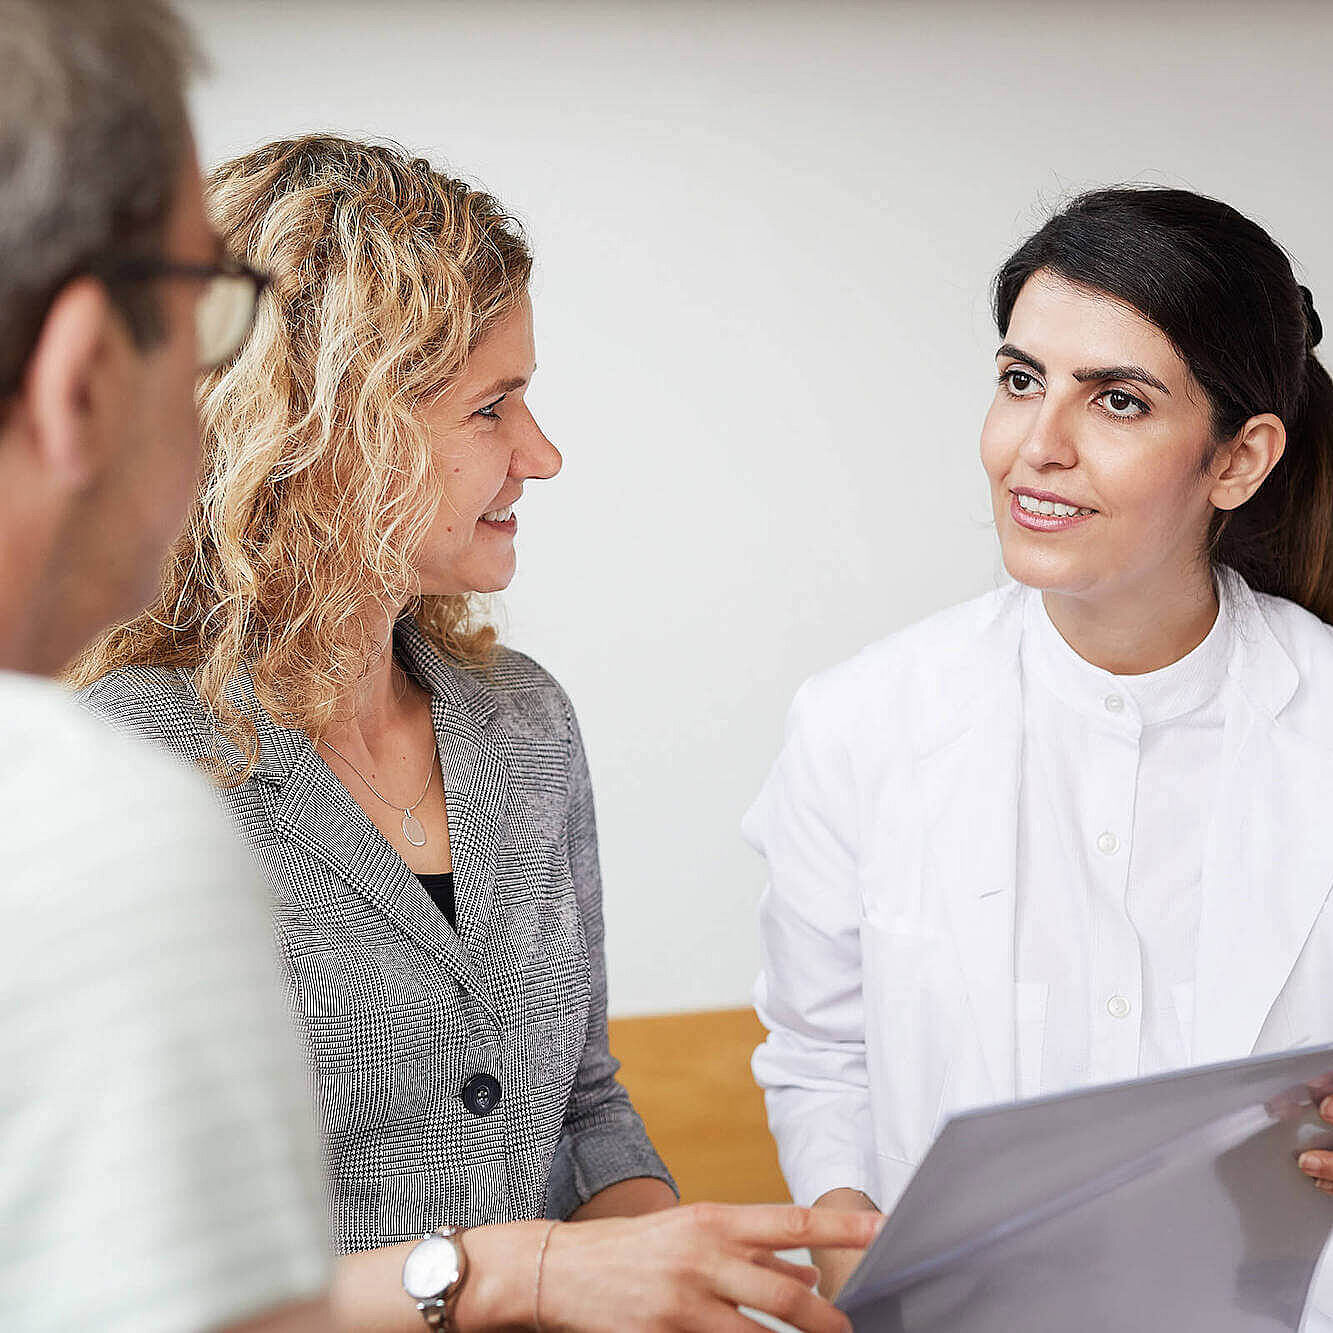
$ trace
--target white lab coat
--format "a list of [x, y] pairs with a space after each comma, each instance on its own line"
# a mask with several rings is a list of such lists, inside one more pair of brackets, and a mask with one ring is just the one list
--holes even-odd
[[[947, 1116], [961, 1108], [1014, 1099], [1019, 1027], [1043, 1020], [1016, 1010], [1014, 937], [1019, 776], [1023, 727], [1019, 658], [1023, 590], [1011, 585], [903, 630], [804, 684], [792, 707], [784, 748], [744, 825], [746, 837], [767, 858], [769, 875], [761, 909], [761, 968], [755, 1004], [770, 1034], [753, 1059], [787, 1179], [797, 1202], [808, 1203], [835, 1186], [860, 1188], [886, 1210], [892, 1207]], [[1226, 728], [1215, 836], [1204, 858], [1191, 1059], [1200, 1064], [1333, 1040], [1333, 629], [1289, 601], [1256, 595], [1235, 579], [1238, 701]]]

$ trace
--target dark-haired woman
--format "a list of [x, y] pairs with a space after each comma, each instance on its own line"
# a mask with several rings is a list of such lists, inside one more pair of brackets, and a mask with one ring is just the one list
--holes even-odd
[[[1004, 562], [1015, 583], [894, 635], [808, 682], [796, 696], [784, 749], [746, 823], [746, 835], [768, 860], [757, 1005], [770, 1033], [754, 1060], [795, 1200], [845, 1208], [891, 1208], [946, 1116], [960, 1108], [1333, 1039], [1333, 845], [1324, 835], [1333, 788], [1333, 496], [1333, 384], [1315, 355], [1319, 320], [1282, 251], [1262, 229], [1222, 203], [1178, 190], [1106, 190], [1080, 197], [1016, 251], [997, 276], [998, 386], [980, 440]], [[839, 1286], [856, 1256], [819, 1255], [826, 1289]]]

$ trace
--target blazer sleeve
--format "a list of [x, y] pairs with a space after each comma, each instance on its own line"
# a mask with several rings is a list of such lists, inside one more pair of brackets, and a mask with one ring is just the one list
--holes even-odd
[[660, 1178], [676, 1191], [674, 1181], [651, 1143], [641, 1119], [616, 1076], [620, 1066], [608, 1049], [607, 995], [601, 879], [591, 779], [577, 720], [568, 701], [564, 700], [569, 736], [570, 767], [568, 784], [567, 835], [571, 871], [587, 947], [590, 972], [589, 1018], [585, 1046], [565, 1114], [562, 1135], [552, 1167], [548, 1192], [547, 1216], [565, 1219], [595, 1194], [622, 1180], [644, 1177]]
[[765, 1095], [769, 1121], [793, 1200], [806, 1206], [837, 1186], [858, 1189], [877, 1200], [879, 1183], [867, 1073], [862, 976], [855, 792], [848, 749], [839, 737], [833, 700], [820, 697], [828, 688], [818, 677], [800, 689], [790, 711], [783, 750], [742, 826], [746, 839], [767, 861], [767, 883], [760, 902], [760, 967], [754, 1004], [769, 1034], [753, 1058], [753, 1072]]

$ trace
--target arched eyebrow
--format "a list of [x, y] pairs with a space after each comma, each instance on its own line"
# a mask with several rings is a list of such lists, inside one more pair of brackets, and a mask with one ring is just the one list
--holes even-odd
[[497, 381], [483, 390], [469, 396], [469, 401], [484, 402], [496, 397], [524, 387], [529, 383], [530, 375], [521, 377], [510, 377]]
[[1144, 368], [1133, 364], [1105, 367], [1095, 367], [1078, 369], [1073, 372], [1073, 378], [1080, 382], [1098, 382], [1112, 380], [1126, 380], [1138, 382], [1155, 389], [1167, 396], [1171, 396], [1170, 391], [1160, 380]]
[[[1159, 379], [1144, 368], [1133, 363], [1113, 366], [1080, 368], [1073, 372], [1073, 378], [1080, 383], [1122, 380], [1137, 382], [1153, 388], [1170, 397], [1170, 390]], [[1042, 362], [1037, 358], [1013, 344], [1005, 343], [997, 350], [996, 358], [1007, 357], [1031, 366], [1038, 374], [1045, 375], [1046, 369]]]
[[1036, 357], [1013, 344], [1005, 342], [997, 351], [996, 358], [1006, 357], [1029, 365], [1041, 375], [1046, 373], [1044, 364]]

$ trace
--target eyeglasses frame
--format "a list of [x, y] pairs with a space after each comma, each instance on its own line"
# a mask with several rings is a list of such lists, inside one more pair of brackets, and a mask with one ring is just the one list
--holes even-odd
[[[272, 281], [270, 276], [231, 256], [224, 257], [211, 263], [195, 263], [175, 260], [162, 256], [141, 256], [124, 258], [101, 265], [92, 270], [92, 275], [108, 284], [173, 279], [206, 281], [221, 277], [246, 278], [253, 284], [253, 293], [250, 325], [246, 332], [247, 338], [261, 297]], [[235, 349], [212, 365], [201, 365], [198, 370], [202, 374], [211, 371], [235, 353]], [[244, 336], [238, 346], [244, 343]]]

